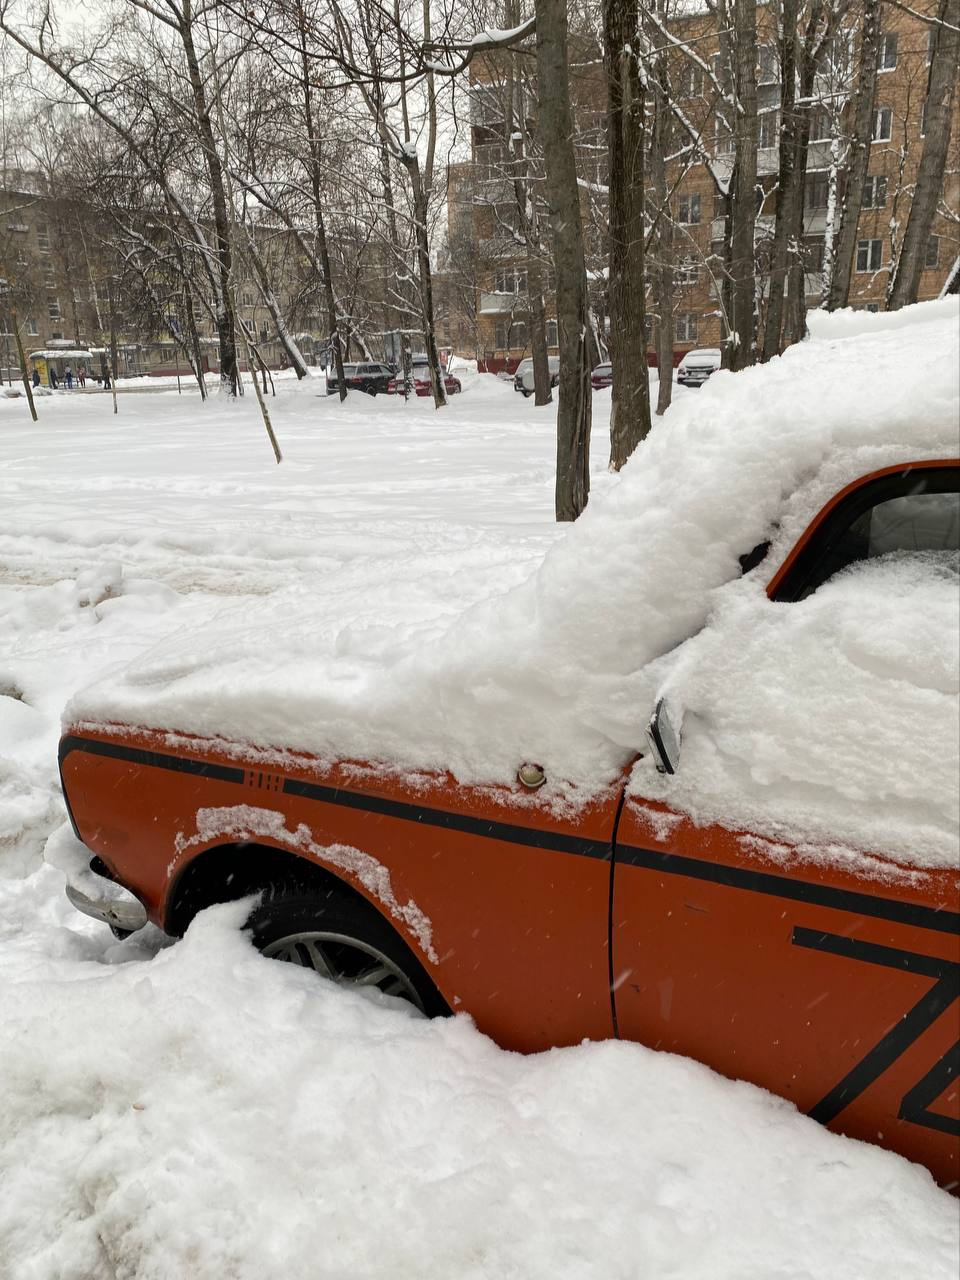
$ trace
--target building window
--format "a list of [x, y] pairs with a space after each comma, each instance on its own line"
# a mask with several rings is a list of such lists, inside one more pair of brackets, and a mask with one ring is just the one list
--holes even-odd
[[936, 235], [931, 235], [928, 239], [925, 255], [924, 264], [924, 269], [936, 269], [939, 264], [939, 237]]
[[241, 296], [241, 305], [245, 307], [253, 307], [255, 304], [255, 295], [249, 291], [244, 291]]
[[883, 208], [886, 203], [887, 178], [882, 175], [874, 175], [868, 177], [864, 182], [862, 196], [862, 207], [868, 209], [876, 209]]
[[883, 243], [882, 239], [859, 240], [857, 246], [856, 271], [861, 273], [877, 271], [881, 268]]
[[700, 270], [698, 261], [688, 258], [679, 262], [675, 269], [675, 278], [679, 287], [690, 287], [696, 285], [699, 281]]
[[813, 171], [807, 173], [805, 182], [804, 195], [804, 201], [806, 209], [811, 210], [827, 209], [829, 190], [829, 174], [824, 171]]
[[48, 316], [51, 321], [56, 321], [61, 319], [61, 313], [59, 301], [55, 299], [48, 302]]
[[824, 238], [811, 238], [804, 240], [802, 249], [804, 266], [804, 270], [809, 273], [817, 273], [822, 272], [824, 263], [825, 243]]
[[780, 114], [778, 110], [761, 112], [758, 117], [759, 123], [759, 133], [758, 144], [761, 149], [768, 149], [777, 146]]
[[489, 181], [503, 176], [505, 157], [505, 149], [502, 143], [487, 143], [475, 146], [475, 157], [477, 176], [480, 181]]
[[37, 225], [36, 235], [37, 247], [40, 252], [48, 252], [50, 247], [49, 240], [49, 232], [47, 224], [42, 223]]
[[758, 83], [762, 85], [774, 83], [778, 81], [778, 58], [776, 46], [768, 44], [759, 45], [758, 55]]
[[679, 196], [678, 205], [678, 221], [684, 225], [695, 225], [700, 223], [701, 217], [701, 198], [699, 194]]
[[703, 80], [702, 69], [695, 63], [688, 60], [681, 66], [678, 87], [680, 96], [686, 98], [699, 96], [702, 92]]
[[697, 327], [698, 317], [696, 313], [677, 313], [675, 320], [675, 338], [677, 342], [686, 343], [695, 343], [697, 339]]
[[29, 336], [37, 336], [39, 332], [35, 317], [29, 316], [26, 319], [26, 330]]
[[872, 136], [872, 141], [890, 141], [892, 136], [892, 110], [888, 108], [879, 108], [874, 113]]
[[548, 319], [545, 324], [546, 340], [547, 347], [558, 347], [558, 325], [556, 319]]
[[508, 321], [498, 322], [496, 326], [496, 345], [498, 349], [525, 348], [527, 344], [526, 324], [522, 321], [512, 322]]
[[527, 292], [527, 272], [525, 267], [517, 267], [509, 266], [496, 270], [494, 292], [516, 294]]
[[723, 155], [732, 154], [735, 150], [733, 134], [724, 124], [718, 124], [716, 136], [716, 155]]
[[878, 71], [887, 71], [896, 68], [898, 51], [898, 33], [887, 33], [882, 36], [878, 56]]
[[822, 106], [812, 110], [810, 117], [809, 142], [828, 141], [832, 137], [831, 116]]

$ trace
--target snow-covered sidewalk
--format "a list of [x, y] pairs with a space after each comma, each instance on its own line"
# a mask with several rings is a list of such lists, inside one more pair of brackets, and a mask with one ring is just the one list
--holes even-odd
[[[832, 1135], [759, 1089], [723, 1080], [697, 1064], [622, 1043], [587, 1045], [527, 1058], [501, 1052], [463, 1017], [429, 1024], [386, 999], [329, 988], [301, 970], [261, 959], [241, 931], [243, 912], [235, 906], [207, 911], [175, 947], [151, 929], [122, 943], [66, 906], [60, 874], [39, 862], [45, 838], [64, 816], [55, 773], [60, 711], [75, 691], [175, 635], [186, 648], [225, 608], [234, 620], [264, 596], [323, 603], [311, 613], [324, 649], [387, 656], [415, 632], [427, 637], [468, 606], [524, 580], [563, 531], [553, 525], [553, 417], [492, 378], [478, 378], [441, 414], [427, 403], [351, 397], [343, 410], [317, 384], [280, 386], [271, 407], [286, 460], [275, 466], [251, 397], [238, 406], [170, 393], [126, 398], [115, 418], [105, 397], [44, 398], [36, 427], [16, 400], [0, 400], [0, 1277], [4, 1280], [231, 1280], [315, 1277], [439, 1280], [672, 1277], [682, 1280], [936, 1280], [957, 1275], [957, 1205], [919, 1168], [879, 1150]], [[597, 493], [609, 485], [602, 392], [593, 449]]]

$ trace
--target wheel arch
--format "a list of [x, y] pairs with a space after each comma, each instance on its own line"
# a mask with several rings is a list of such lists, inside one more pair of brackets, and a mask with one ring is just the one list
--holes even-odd
[[236, 841], [217, 844], [199, 852], [179, 870], [167, 894], [164, 916], [164, 930], [174, 936], [182, 936], [190, 922], [199, 911], [218, 902], [233, 901], [249, 895], [280, 881], [317, 893], [333, 892], [372, 905], [399, 936], [403, 937], [395, 922], [379, 903], [360, 892], [349, 880], [310, 858], [281, 847], [257, 841]]

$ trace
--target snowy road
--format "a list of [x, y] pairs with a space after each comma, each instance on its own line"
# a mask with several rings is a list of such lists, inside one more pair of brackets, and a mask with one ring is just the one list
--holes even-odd
[[[286, 460], [275, 466], [251, 397], [239, 406], [165, 394], [125, 398], [115, 419], [107, 396], [43, 398], [36, 427], [16, 400], [0, 400], [0, 1280], [213, 1280], [302, 1277], [439, 1280], [671, 1277], [702, 1280], [937, 1280], [957, 1274], [956, 1204], [920, 1169], [876, 1149], [833, 1136], [761, 1091], [722, 1080], [700, 1066], [626, 1044], [584, 1046], [527, 1059], [501, 1052], [462, 1018], [434, 1024], [260, 958], [245, 941], [236, 907], [207, 912], [176, 947], [150, 930], [121, 944], [65, 906], [61, 875], [39, 861], [46, 837], [63, 819], [55, 762], [60, 711], [72, 692], [172, 635], [271, 592], [330, 600], [321, 622], [327, 644], [363, 632], [366, 652], [524, 579], [559, 533], [553, 522], [553, 418], [493, 379], [482, 379], [439, 415], [423, 402], [352, 397], [344, 409], [311, 386], [283, 386], [271, 406]], [[600, 423], [594, 437], [594, 472], [602, 489], [607, 446]]]

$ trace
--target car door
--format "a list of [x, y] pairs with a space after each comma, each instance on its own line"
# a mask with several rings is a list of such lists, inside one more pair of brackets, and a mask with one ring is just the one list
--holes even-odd
[[[799, 1109], [847, 1134], [884, 1144], [928, 1165], [945, 1185], [959, 1178], [960, 1105], [957, 997], [960, 993], [960, 902], [955, 871], [899, 874], [887, 864], [886, 878], [791, 848], [789, 839], [763, 840], [746, 831], [702, 824], [643, 793], [651, 760], [637, 764], [617, 829], [611, 923], [612, 972], [619, 1035], [699, 1059], [730, 1077], [746, 1079], [792, 1100]], [[889, 552], [956, 548], [960, 508], [957, 463], [929, 463], [877, 473], [848, 487], [821, 511], [767, 587], [770, 600], [789, 604], [806, 598], [842, 567]], [[904, 732], [923, 732], [916, 724], [904, 726]]]

